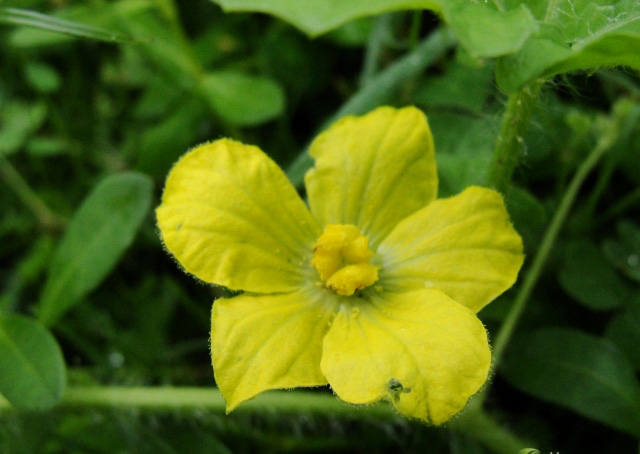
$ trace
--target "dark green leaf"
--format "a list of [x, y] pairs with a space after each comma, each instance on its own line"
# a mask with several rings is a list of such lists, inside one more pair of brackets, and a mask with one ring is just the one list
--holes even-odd
[[623, 304], [628, 297], [628, 290], [624, 282], [610, 265], [594, 243], [584, 240], [574, 240], [566, 246], [564, 262], [560, 270], [559, 279], [564, 290], [578, 301], [587, 307], [594, 310], [610, 310]]
[[14, 406], [22, 409], [33, 410], [44, 410], [52, 407], [61, 399], [66, 381], [65, 365], [61, 351], [54, 337], [40, 324], [24, 316], [0, 314], [0, 393]]
[[419, 88], [414, 96], [417, 103], [428, 108], [437, 107], [456, 107], [479, 113], [481, 112], [488, 97], [493, 79], [493, 65], [487, 65], [477, 68], [472, 68], [456, 64], [443, 74], [426, 80], [424, 84]]
[[640, 371], [640, 342], [640, 300], [635, 305], [631, 307], [626, 311], [613, 318], [608, 325], [605, 334], [607, 338], [617, 345], [620, 350], [624, 352], [637, 370]]
[[275, 118], [283, 111], [285, 103], [284, 92], [280, 86], [272, 80], [265, 77], [254, 76], [230, 70], [207, 73], [202, 82], [202, 89], [206, 98], [214, 110], [225, 120], [235, 125], [248, 126], [259, 124]]
[[617, 227], [619, 239], [611, 239], [604, 242], [604, 251], [608, 259], [628, 277], [640, 283], [640, 229], [636, 225], [629, 221], [622, 221]]
[[131, 243], [150, 207], [152, 183], [147, 176], [137, 173], [124, 173], [109, 176], [100, 182], [85, 200], [70, 222], [69, 226], [57, 249], [51, 264], [48, 277], [39, 304], [39, 320], [46, 325], [54, 324], [70, 307], [76, 304], [105, 278], [117, 263], [121, 255]]
[[640, 388], [631, 365], [625, 356], [610, 342], [573, 330], [557, 328], [545, 328], [515, 339], [508, 352], [501, 366], [501, 371], [511, 385], [538, 398], [566, 407], [580, 414], [622, 431], [638, 436], [640, 435]]
[[429, 120], [433, 133], [437, 155], [438, 172], [440, 181], [439, 186], [439, 194], [444, 197], [458, 193], [470, 185], [483, 184], [486, 173], [491, 157], [495, 125], [490, 118], [480, 118], [469, 115], [444, 113], [429, 115]]
[[525, 254], [531, 254], [538, 246], [545, 229], [547, 225], [548, 219], [545, 209], [541, 202], [534, 197], [531, 193], [524, 189], [513, 186], [511, 186], [505, 195], [505, 201], [507, 209], [516, 230], [520, 234], [523, 239]]

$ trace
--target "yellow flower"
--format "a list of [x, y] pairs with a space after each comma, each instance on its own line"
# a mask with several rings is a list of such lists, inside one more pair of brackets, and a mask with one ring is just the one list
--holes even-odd
[[437, 425], [451, 418], [486, 381], [491, 360], [486, 331], [475, 313], [513, 284], [523, 260], [521, 239], [511, 226], [500, 194], [488, 189], [472, 186], [453, 198], [436, 200], [437, 179], [432, 138], [425, 116], [413, 107], [398, 109], [382, 107], [362, 117], [344, 118], [318, 137], [309, 148], [316, 166], [306, 174], [308, 208], [278, 166], [257, 148], [225, 139], [203, 145], [187, 153], [170, 172], [157, 216], [164, 243], [186, 271], [207, 282], [245, 292], [240, 295], [213, 303], [211, 345], [215, 378], [230, 410], [264, 390], [329, 384], [343, 401], [364, 404], [387, 399], [402, 413]]

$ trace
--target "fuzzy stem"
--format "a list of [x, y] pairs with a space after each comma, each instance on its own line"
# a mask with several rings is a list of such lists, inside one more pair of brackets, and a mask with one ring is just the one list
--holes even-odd
[[[107, 387], [96, 386], [92, 387], [68, 387], [61, 401], [56, 408], [65, 409], [99, 408], [113, 409], [136, 408], [140, 410], [155, 411], [183, 411], [202, 409], [221, 413], [225, 412], [225, 404], [222, 394], [215, 388], [175, 387]], [[400, 417], [391, 406], [385, 403], [369, 405], [349, 405], [329, 394], [303, 391], [268, 391], [246, 402], [234, 410], [234, 414], [276, 413], [281, 414], [312, 414], [363, 419], [371, 419], [392, 420]], [[446, 426], [452, 430], [467, 434], [494, 452], [501, 454], [512, 454], [527, 445], [494, 420], [477, 405], [472, 404]], [[13, 410], [9, 403], [0, 396], [0, 413]]]
[[522, 154], [523, 148], [523, 136], [529, 126], [532, 108], [537, 98], [539, 92], [544, 82], [543, 80], [536, 80], [510, 95], [507, 101], [506, 109], [503, 115], [500, 130], [496, 142], [491, 164], [487, 174], [486, 185], [502, 193], [507, 191], [514, 171]]
[[603, 131], [599, 141], [577, 170], [564, 195], [535, 255], [521, 287], [515, 298], [514, 302], [496, 337], [493, 347], [493, 357], [494, 367], [498, 366], [507, 345], [522, 314], [527, 301], [542, 272], [543, 268], [556, 240], [582, 185], [589, 174], [594, 168], [603, 155], [616, 140], [618, 128], [610, 121], [610, 127]]

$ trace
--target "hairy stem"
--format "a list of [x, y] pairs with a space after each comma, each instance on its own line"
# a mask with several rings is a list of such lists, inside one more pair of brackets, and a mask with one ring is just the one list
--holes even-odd
[[[184, 411], [200, 409], [223, 413], [225, 409], [224, 397], [217, 388], [171, 387], [95, 387], [71, 387], [67, 389], [57, 408], [64, 409], [98, 408], [109, 409], [133, 408], [149, 411]], [[303, 391], [269, 391], [245, 402], [235, 410], [233, 414], [245, 414], [266, 413], [270, 415], [276, 414], [312, 414], [336, 417], [352, 417], [360, 419], [372, 418], [380, 420], [391, 420], [401, 418], [390, 405], [383, 403], [371, 405], [349, 405], [329, 394]], [[517, 438], [494, 420], [477, 405], [472, 404], [446, 426], [452, 430], [467, 434], [496, 453], [512, 454], [526, 446], [525, 442]], [[0, 396], [0, 413], [12, 410], [9, 403]]]
[[612, 120], [608, 128], [604, 130], [597, 144], [579, 167], [565, 192], [537, 251], [512, 306], [497, 335], [493, 347], [493, 355], [494, 367], [498, 366], [507, 345], [522, 314], [527, 301], [542, 272], [544, 266], [552, 248], [575, 200], [579, 190], [587, 177], [604, 154], [616, 140], [618, 129]]
[[502, 117], [502, 121], [491, 162], [486, 179], [486, 185], [500, 192], [504, 193], [509, 186], [514, 171], [523, 153], [523, 136], [529, 126], [532, 108], [537, 98], [539, 92], [544, 82], [543, 80], [536, 80], [510, 95], [507, 101], [506, 109]]

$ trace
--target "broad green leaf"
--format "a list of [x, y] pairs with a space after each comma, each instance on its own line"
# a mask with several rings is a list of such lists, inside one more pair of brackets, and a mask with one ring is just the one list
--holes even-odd
[[496, 69], [497, 82], [503, 91], [512, 92], [533, 79], [541, 77], [547, 78], [554, 75], [574, 70], [585, 70], [608, 66], [628, 66], [640, 70], [640, 3], [636, 0], [576, 0], [559, 2], [551, 0], [528, 0], [524, 2], [535, 16], [540, 26], [539, 30], [522, 47], [517, 54], [499, 59]]
[[48, 276], [39, 304], [39, 320], [46, 325], [52, 325], [70, 308], [79, 302], [105, 278], [116, 264], [123, 253], [132, 242], [137, 231], [150, 208], [152, 184], [150, 178], [142, 174], [132, 172], [108, 176], [97, 185], [74, 215], [53, 257]]
[[544, 328], [515, 339], [501, 365], [501, 372], [512, 386], [541, 399], [566, 407], [580, 414], [622, 431], [638, 436], [640, 435], [640, 388], [631, 365], [625, 356], [610, 342], [578, 331], [560, 328]]
[[42, 14], [37, 12], [24, 9], [8, 8], [0, 8], [0, 23], [11, 25], [21, 25], [35, 28], [43, 31], [59, 33], [71, 36], [101, 41], [114, 42], [122, 42], [131, 41], [131, 38], [116, 32], [72, 21], [59, 18], [54, 16]]
[[559, 281], [565, 291], [579, 302], [592, 310], [610, 310], [623, 304], [628, 297], [628, 289], [626, 285], [607, 261], [596, 245], [589, 241], [583, 240], [575, 240], [568, 243], [565, 250], [565, 258], [559, 274]]
[[269, 78], [259, 76], [255, 76], [232, 70], [226, 70], [208, 73], [202, 81], [202, 89], [205, 97], [218, 115], [230, 123], [241, 126], [250, 126], [262, 123], [277, 117], [283, 111], [285, 103], [284, 92], [278, 84]]
[[0, 314], [0, 393], [15, 407], [28, 410], [43, 410], [53, 407], [61, 398], [66, 382], [65, 363], [60, 349], [54, 337], [42, 325], [24, 316]]
[[429, 9], [441, 14], [453, 30], [460, 43], [475, 57], [493, 57], [516, 52], [530, 35], [537, 30], [537, 25], [534, 17], [525, 5], [517, 5], [510, 9], [496, 7], [499, 1], [471, 2], [464, 0], [417, 0], [413, 1], [401, 0], [307, 0], [303, 2], [296, 0], [213, 0], [227, 11], [262, 12], [276, 16], [292, 24], [312, 36], [322, 34], [357, 18], [406, 9]]
[[614, 317], [608, 324], [604, 335], [620, 348], [619, 349], [626, 354], [627, 358], [632, 362], [637, 371], [640, 371], [640, 350], [638, 347], [640, 344], [640, 300], [637, 304], [631, 307], [626, 311]]
[[617, 226], [617, 230], [619, 239], [610, 239], [605, 241], [604, 246], [604, 251], [607, 258], [629, 278], [634, 280], [640, 283], [640, 229], [636, 225], [629, 221], [623, 221]]

